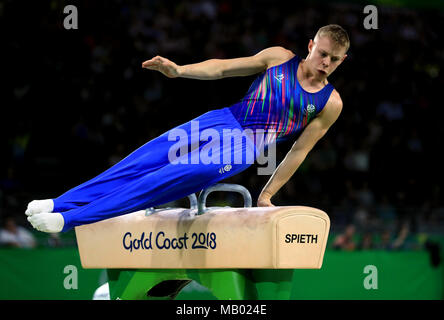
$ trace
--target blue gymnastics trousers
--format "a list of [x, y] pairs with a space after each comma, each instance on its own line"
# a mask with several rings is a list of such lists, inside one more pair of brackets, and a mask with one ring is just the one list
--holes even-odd
[[[143, 145], [118, 163], [94, 178], [68, 191], [54, 200], [54, 212], [61, 212], [65, 222], [63, 232], [67, 231], [76, 226], [83, 225], [156, 206], [185, 197], [193, 193], [197, 192], [246, 169], [253, 163], [256, 156], [254, 141], [244, 136], [238, 139], [243, 129], [228, 107], [208, 112], [186, 123], [168, 131]], [[236, 133], [229, 145], [224, 137], [225, 132]], [[242, 156], [242, 161], [235, 160]]]

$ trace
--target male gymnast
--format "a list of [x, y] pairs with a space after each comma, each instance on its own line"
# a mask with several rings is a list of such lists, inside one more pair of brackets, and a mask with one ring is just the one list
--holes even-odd
[[[210, 131], [221, 135], [224, 131], [261, 130], [269, 135], [265, 145], [291, 139], [295, 141], [288, 153], [275, 170], [259, 195], [257, 206], [273, 206], [271, 199], [295, 172], [318, 141], [339, 117], [343, 104], [339, 94], [327, 79], [345, 59], [350, 42], [346, 31], [339, 25], [332, 24], [320, 28], [308, 44], [308, 54], [304, 60], [289, 50], [278, 46], [266, 48], [253, 56], [230, 59], [212, 59], [190, 65], [179, 65], [159, 55], [142, 63], [142, 68], [158, 71], [170, 78], [180, 77], [203, 80], [212, 80], [230, 77], [258, 75], [243, 98], [232, 106], [210, 111], [149, 141], [118, 163], [96, 177], [68, 191], [57, 198], [31, 201], [25, 213], [33, 227], [39, 231], [51, 233], [68, 231], [74, 227], [160, 205], [192, 194], [247, 169], [252, 163], [231, 163], [231, 159], [239, 155], [243, 156], [259, 147], [255, 138], [244, 144], [236, 142], [234, 148], [226, 148], [218, 143], [212, 152], [224, 160], [207, 163], [187, 161], [207, 149], [210, 141], [192, 133], [198, 123], [198, 133]], [[189, 133], [185, 144], [180, 145], [180, 150], [186, 150], [174, 164], [171, 160], [171, 149], [178, 146], [176, 140], [171, 138], [172, 131]]]

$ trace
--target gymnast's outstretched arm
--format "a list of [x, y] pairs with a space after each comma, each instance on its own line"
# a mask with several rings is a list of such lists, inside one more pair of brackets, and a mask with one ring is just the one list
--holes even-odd
[[210, 59], [199, 63], [184, 65], [178, 65], [166, 58], [159, 56], [153, 58], [142, 63], [142, 67], [151, 70], [159, 71], [169, 78], [174, 78], [179, 77], [202, 80], [214, 80], [228, 77], [247, 76], [262, 72], [272, 65], [290, 59], [294, 54], [283, 47], [275, 46], [263, 50], [253, 56], [244, 57], [229, 59]]
[[276, 169], [267, 183], [259, 196], [257, 204], [259, 206], [274, 206], [271, 202], [271, 197], [276, 194], [279, 189], [288, 181], [298, 168], [315, 145], [325, 134], [329, 128], [338, 118], [342, 109], [342, 101], [339, 95], [336, 91], [333, 91], [331, 97], [322, 111], [304, 130], [285, 157]]

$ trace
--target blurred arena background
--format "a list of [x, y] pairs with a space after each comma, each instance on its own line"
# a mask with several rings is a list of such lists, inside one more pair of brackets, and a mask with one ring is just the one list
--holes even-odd
[[[104, 270], [83, 270], [80, 265], [74, 232], [52, 235], [34, 232], [24, 214], [27, 203], [34, 199], [53, 198], [100, 173], [152, 138], [209, 110], [228, 106], [244, 96], [255, 76], [208, 81], [166, 78], [159, 73], [141, 69], [141, 62], [159, 54], [179, 64], [195, 63], [212, 58], [231, 58], [252, 55], [269, 46], [282, 46], [305, 58], [308, 43], [319, 27], [331, 23], [341, 24], [349, 33], [351, 44], [347, 59], [329, 79], [340, 93], [345, 105], [341, 117], [311, 153], [290, 181], [272, 200], [277, 205], [308, 205], [329, 213], [332, 225], [323, 268], [319, 270], [298, 270], [294, 277], [294, 299], [444, 299], [444, 272], [442, 258], [444, 239], [444, 212], [442, 139], [444, 132], [442, 103], [444, 44], [444, 3], [440, 1], [257, 1], [249, 0], [141, 1], [106, 0], [94, 1], [21, 1], [3, 0], [0, 4], [1, 73], [0, 162], [0, 299], [91, 299], [95, 289], [107, 280]], [[255, 200], [269, 176], [256, 176], [256, 166], [226, 181], [245, 185]], [[365, 265], [378, 266], [380, 287], [375, 291], [363, 288]], [[69, 4], [77, 6], [79, 14], [78, 30], [65, 30], [63, 8]], [[370, 3], [378, 8], [378, 30], [365, 30], [363, 7]], [[79, 286], [77, 290], [66, 290], [63, 286], [66, 265], [78, 266]], [[241, 196], [214, 193], [211, 205], [242, 206]], [[203, 291], [188, 289], [182, 298], [212, 298]], [[291, 145], [278, 148], [278, 161], [282, 160]], [[188, 206], [188, 202], [181, 200], [165, 206]]]

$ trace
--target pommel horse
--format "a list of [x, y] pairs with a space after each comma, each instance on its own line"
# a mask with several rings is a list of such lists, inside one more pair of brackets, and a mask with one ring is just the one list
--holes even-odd
[[[218, 299], [248, 300], [257, 299], [290, 299], [292, 278], [294, 269], [321, 269], [331, 221], [326, 213], [318, 209], [303, 206], [253, 207], [250, 193], [243, 186], [232, 184], [217, 184], [201, 191], [198, 198], [193, 194], [188, 196], [191, 208], [151, 208], [75, 228], [82, 268], [107, 268], [110, 299], [174, 299], [186, 285], [193, 280], [205, 287]], [[240, 192], [244, 199], [244, 208], [218, 207], [206, 207], [206, 200], [209, 194], [216, 191]]]

